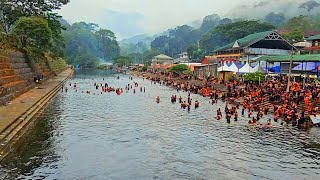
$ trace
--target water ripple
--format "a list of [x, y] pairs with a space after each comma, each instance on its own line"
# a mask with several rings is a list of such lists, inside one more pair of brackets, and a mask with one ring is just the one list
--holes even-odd
[[[126, 84], [133, 82], [126, 76], [121, 76], [119, 80], [115, 79], [113, 74], [103, 71], [95, 72], [80, 72], [70, 83], [77, 83], [78, 87], [77, 92], [71, 88], [68, 93], [60, 93], [50, 105], [28, 137], [21, 141], [15, 152], [4, 162], [0, 166], [0, 179], [134, 179], [319, 179], [320, 159], [320, 132], [318, 128], [314, 128], [307, 131], [301, 131], [294, 128], [277, 126], [273, 132], [265, 132], [261, 130], [247, 125], [248, 118], [240, 117], [240, 121], [229, 124], [224, 120], [217, 121], [215, 117], [217, 107], [224, 108], [224, 103], [212, 106], [207, 98], [196, 95], [192, 95], [193, 100], [200, 100], [200, 109], [191, 108], [190, 112], [169, 101], [172, 94], [186, 98], [186, 94], [165, 86], [153, 85], [148, 81], [136, 78], [133, 79], [146, 89], [147, 93], [142, 93], [136, 88], [137, 94], [130, 91], [119, 96], [114, 93], [108, 93], [102, 94], [92, 86], [95, 82], [102, 83], [106, 82], [110, 85], [124, 88]], [[158, 105], [155, 101], [155, 96], [161, 96], [161, 101]], [[273, 116], [266, 116], [261, 122]], [[81, 92], [91, 91], [91, 94]]]

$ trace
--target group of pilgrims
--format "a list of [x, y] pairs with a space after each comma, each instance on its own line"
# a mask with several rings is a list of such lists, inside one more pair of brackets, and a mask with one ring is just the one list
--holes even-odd
[[[133, 90], [133, 94], [134, 93], [138, 92], [136, 90], [137, 87], [138, 89], [139, 85], [137, 82], [133, 82], [133, 84], [127, 84], [123, 90], [123, 88], [118, 88], [111, 86], [109, 86], [109, 84], [105, 82], [103, 83], [99, 83], [95, 82], [93, 85], [94, 89], [97, 90], [101, 90], [99, 94], [95, 91], [93, 92], [89, 90], [85, 91], [82, 91], [82, 93], [97, 95], [105, 93], [115, 92], [119, 97], [123, 92], [124, 94], [124, 90], [127, 92], [128, 92], [131, 90]], [[62, 86], [61, 88], [61, 92], [68, 92], [69, 88], [72, 88], [72, 84], [73, 83], [69, 82], [68, 86]], [[73, 87], [76, 93], [78, 90], [78, 88], [76, 82], [75, 84], [74, 82]], [[146, 90], [145, 87], [140, 86], [140, 92], [144, 92], [145, 94]], [[120, 76], [118, 76], [114, 78], [120, 80]], [[133, 80], [132, 76], [128, 78], [131, 80]], [[105, 81], [104, 77], [103, 80], [104, 81]], [[93, 78], [92, 80], [94, 80]]]
[[[226, 82], [222, 80], [213, 80], [209, 82], [189, 84], [191, 78], [187, 77], [185, 81], [172, 78], [146, 77], [154, 83], [162, 84], [176, 88], [178, 91], [182, 90], [189, 93], [187, 101], [182, 101], [181, 96], [179, 99], [179, 103], [181, 103], [181, 107], [190, 109], [191, 102], [190, 93], [198, 94], [210, 97], [211, 101], [211, 104], [217, 104], [219, 100], [225, 102], [225, 118], [229, 124], [233, 116], [233, 121], [238, 121], [239, 116], [237, 111], [242, 107], [241, 113], [242, 117], [248, 116], [248, 124], [253, 125], [262, 126], [267, 128], [271, 127], [272, 119], [269, 114], [273, 113], [273, 120], [276, 124], [278, 122], [282, 125], [288, 125], [297, 126], [300, 128], [307, 128], [313, 126], [320, 126], [320, 124], [313, 124], [310, 117], [319, 115], [320, 97], [320, 87], [311, 82], [304, 85], [298, 82], [292, 82], [287, 92], [287, 84], [288, 80], [286, 76], [282, 76], [284, 77], [268, 79], [262, 83], [246, 82], [239, 80], [234, 80]], [[264, 115], [268, 115], [267, 122], [265, 125], [258, 122]], [[213, 88], [218, 84], [223, 84], [226, 88], [226, 90], [220, 90]], [[223, 116], [220, 107], [217, 111], [217, 120], [221, 120]], [[171, 101], [175, 102], [177, 97], [173, 94]], [[199, 101], [195, 106], [199, 107]], [[256, 116], [254, 116], [254, 112], [256, 112]], [[232, 107], [229, 109], [230, 104]]]
[[[147, 77], [147, 79], [151, 81], [151, 84], [157, 84], [170, 86], [176, 89], [178, 91], [176, 92], [183, 91], [189, 94], [185, 100], [180, 96], [178, 100], [182, 108], [190, 111], [192, 104], [191, 94], [199, 94], [206, 97], [210, 97], [210, 103], [214, 105], [221, 101], [225, 103], [225, 118], [228, 123], [230, 123], [232, 118], [235, 122], [239, 120], [238, 110], [242, 107], [241, 112], [242, 117], [248, 116], [248, 124], [262, 126], [262, 124], [258, 122], [265, 115], [273, 113], [273, 122], [279, 122], [280, 120], [281, 125], [289, 125], [307, 128], [308, 127], [313, 126], [310, 116], [314, 116], [319, 115], [320, 95], [320, 88], [313, 83], [307, 83], [304, 87], [301, 83], [293, 82], [287, 92], [286, 80], [287, 82], [286, 76], [279, 79], [267, 79], [264, 83], [245, 82], [240, 80], [236, 80], [225, 82], [221, 80], [214, 80], [196, 84], [189, 84], [189, 81], [182, 81], [178, 82], [171, 78], [163, 78], [165, 79]], [[112, 87], [107, 83], [93, 83], [96, 90], [101, 90], [100, 94], [108, 92], [114, 92], [118, 95], [121, 95], [124, 91], [129, 92], [131, 89], [135, 94], [139, 88], [141, 92], [146, 92], [145, 87], [139, 86], [138, 82], [134, 82], [132, 77], [128, 77], [134, 84], [127, 84], [124, 89]], [[219, 120], [223, 119], [223, 113], [219, 107], [216, 114], [216, 119]], [[223, 84], [226, 88], [225, 90], [220, 90], [214, 87], [219, 84]], [[171, 103], [177, 103], [177, 95], [171, 95]], [[272, 122], [271, 118], [268, 117], [267, 123], [263, 126], [270, 127]], [[197, 99], [194, 103], [195, 110], [201, 105]], [[67, 85], [60, 90], [67, 92], [69, 87]], [[156, 96], [156, 102], [160, 104], [160, 97]], [[75, 82], [73, 86], [77, 92], [77, 85]], [[91, 91], [81, 92], [91, 94]], [[70, 89], [72, 86], [71, 81], [69, 85]], [[121, 79], [118, 75], [115, 79]], [[253, 115], [255, 111], [257, 115]], [[316, 126], [320, 126], [318, 123]]]

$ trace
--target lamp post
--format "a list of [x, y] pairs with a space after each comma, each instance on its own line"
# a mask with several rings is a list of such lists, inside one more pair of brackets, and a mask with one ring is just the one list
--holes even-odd
[[288, 81], [287, 86], [287, 90], [285, 91], [289, 92], [290, 91], [291, 79], [292, 67], [293, 55], [294, 53], [292, 49], [290, 60], [289, 69]]

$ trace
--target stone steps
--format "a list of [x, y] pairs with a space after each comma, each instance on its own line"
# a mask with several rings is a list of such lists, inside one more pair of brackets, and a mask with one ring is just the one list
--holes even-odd
[[21, 137], [27, 132], [27, 130], [35, 124], [37, 117], [37, 115], [41, 114], [44, 108], [60, 89], [67, 81], [70, 77], [69, 75], [69, 77], [65, 79], [61, 82], [53, 89], [49, 92], [25, 112], [12, 122], [10, 125], [0, 132], [0, 161], [15, 148], [14, 146], [15, 144], [19, 139]]
[[19, 80], [21, 81], [16, 81], [8, 83], [2, 86], [0, 86], [0, 105], [4, 105], [5, 104], [11, 100], [15, 97], [20, 95], [28, 91], [29, 89], [29, 83], [25, 80]]
[[10, 68], [10, 64], [8, 63], [0, 63], [0, 69], [9, 69]]
[[0, 77], [0, 86], [2, 86], [8, 83], [17, 81], [21, 80], [19, 79], [21, 78], [15, 75], [9, 75], [11, 76], [6, 76]]
[[13, 69], [0, 69], [0, 77], [6, 76], [15, 75], [15, 73]]
[[[11, 66], [13, 69], [30, 68], [28, 64], [24, 62], [25, 63], [20, 63], [22, 62], [18, 63], [12, 63]], [[0, 66], [1, 68], [1, 63]]]

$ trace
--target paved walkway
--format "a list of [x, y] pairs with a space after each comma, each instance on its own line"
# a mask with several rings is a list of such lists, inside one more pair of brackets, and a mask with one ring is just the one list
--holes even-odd
[[41, 84], [39, 84], [34, 88], [23, 94], [11, 101], [8, 105], [4, 106], [0, 106], [0, 132], [8, 126], [37, 102], [49, 92], [56, 87], [59, 83], [67, 78], [74, 71], [70, 69], [67, 69], [67, 70], [50, 79], [49, 79]]

